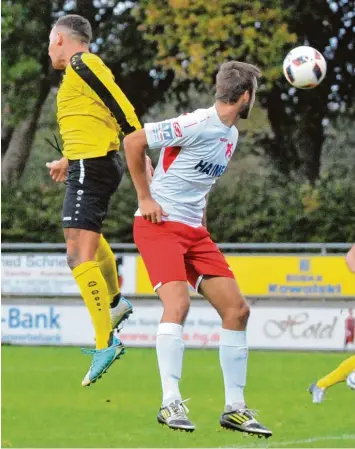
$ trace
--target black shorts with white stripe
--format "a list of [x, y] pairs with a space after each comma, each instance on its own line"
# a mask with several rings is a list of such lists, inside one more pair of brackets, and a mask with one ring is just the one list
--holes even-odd
[[63, 228], [73, 228], [90, 230], [101, 234], [103, 222], [106, 217], [110, 200], [113, 194], [117, 189], [123, 176], [123, 165], [120, 157], [117, 151], [111, 151], [106, 156], [95, 158], [75, 160], [70, 160], [66, 185], [66, 191], [63, 205], [62, 220], [62, 224]]

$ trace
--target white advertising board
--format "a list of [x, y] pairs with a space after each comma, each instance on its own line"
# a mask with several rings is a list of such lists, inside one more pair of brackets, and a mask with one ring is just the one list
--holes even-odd
[[[348, 315], [347, 309], [319, 307], [315, 308], [301, 307], [297, 308], [279, 307], [253, 307], [248, 326], [248, 341], [250, 349], [334, 350], [344, 350], [345, 332], [345, 322]], [[41, 305], [38, 300], [37, 303], [22, 305], [2, 304], [2, 343], [27, 345], [93, 345], [94, 334], [88, 313], [83, 305], [61, 305]], [[218, 348], [221, 321], [214, 309], [201, 301], [195, 301], [192, 305], [184, 330], [184, 339], [187, 347]], [[127, 346], [150, 347], [155, 345], [157, 327], [163, 310], [157, 301], [145, 305], [136, 300], [134, 313], [121, 332], [120, 337]], [[354, 349], [354, 341], [346, 349]]]
[[[34, 295], [65, 296], [80, 295], [78, 287], [73, 278], [70, 270], [67, 264], [66, 255], [62, 253], [12, 253], [10, 254], [4, 253], [1, 258], [2, 266], [1, 278], [2, 276], [1, 289], [2, 295]], [[122, 283], [121, 289], [124, 294], [131, 294], [135, 293], [136, 287], [136, 255], [124, 255], [119, 258], [119, 263], [120, 279]]]

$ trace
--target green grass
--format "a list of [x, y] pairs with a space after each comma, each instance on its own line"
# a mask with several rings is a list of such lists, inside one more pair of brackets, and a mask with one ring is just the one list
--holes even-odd
[[131, 348], [125, 356], [115, 364], [101, 380], [89, 388], [84, 388], [79, 384], [88, 367], [90, 359], [81, 354], [77, 348], [14, 347], [6, 346], [2, 348], [2, 447], [30, 447], [34, 448], [71, 447], [242, 447], [355, 447], [355, 392], [351, 391], [342, 383], [329, 390], [326, 402], [320, 405], [313, 405], [306, 390], [310, 382], [334, 368], [346, 356], [342, 354], [251, 352], [249, 360], [248, 383], [246, 395], [250, 407], [259, 409], [259, 419], [274, 431], [274, 436], [267, 441], [231, 432], [220, 430], [218, 420], [224, 402], [222, 378], [219, 366], [217, 351], [189, 350], [185, 352], [184, 378], [181, 385], [184, 398], [191, 397], [189, 404], [191, 418], [198, 428], [193, 434], [173, 432], [156, 424], [156, 414], [160, 404], [160, 384], [154, 350]]

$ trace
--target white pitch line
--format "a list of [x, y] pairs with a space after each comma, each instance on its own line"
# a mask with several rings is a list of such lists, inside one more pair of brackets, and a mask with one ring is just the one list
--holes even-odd
[[[268, 448], [286, 446], [290, 446], [297, 447], [298, 444], [314, 443], [319, 442], [326, 441], [355, 440], [355, 434], [342, 434], [344, 435], [322, 436], [318, 436], [306, 439], [295, 440], [291, 441], [273, 441], [261, 443], [257, 443], [253, 445], [247, 445], [241, 444], [237, 446], [232, 447], [237, 447], [241, 449], [246, 448]], [[227, 447], [224, 448], [227, 449]]]

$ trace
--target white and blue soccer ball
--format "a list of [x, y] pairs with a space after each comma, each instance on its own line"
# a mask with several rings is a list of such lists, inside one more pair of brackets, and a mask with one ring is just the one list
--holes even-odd
[[288, 53], [283, 63], [283, 68], [284, 74], [288, 82], [293, 86], [300, 89], [311, 89], [319, 85], [323, 80], [326, 74], [327, 68], [326, 62], [322, 54], [317, 50], [309, 46], [300, 46], [295, 48]]
[[346, 382], [349, 388], [355, 390], [355, 370], [348, 375]]

